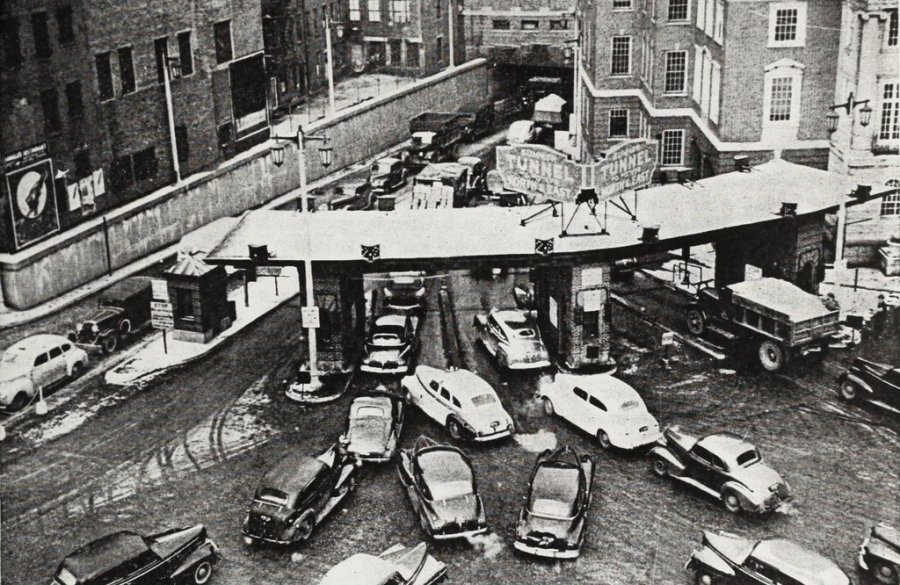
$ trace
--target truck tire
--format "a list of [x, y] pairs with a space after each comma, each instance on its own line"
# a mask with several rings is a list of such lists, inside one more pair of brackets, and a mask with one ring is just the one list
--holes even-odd
[[119, 334], [123, 339], [130, 335], [132, 331], [132, 325], [129, 319], [123, 319], [119, 325]]
[[705, 318], [703, 314], [699, 309], [694, 308], [689, 310], [686, 315], [686, 322], [688, 330], [695, 335], [701, 335], [705, 330]]
[[118, 338], [116, 334], [110, 333], [101, 339], [100, 343], [103, 352], [108, 355], [114, 352], [117, 347], [118, 343]]
[[775, 372], [783, 368], [787, 362], [788, 358], [786, 350], [778, 343], [768, 339], [763, 339], [760, 343], [758, 351], [758, 355], [760, 363], [765, 370], [771, 372]]
[[857, 384], [850, 380], [845, 380], [841, 383], [840, 390], [840, 395], [846, 402], [854, 402], [859, 398], [860, 390]]

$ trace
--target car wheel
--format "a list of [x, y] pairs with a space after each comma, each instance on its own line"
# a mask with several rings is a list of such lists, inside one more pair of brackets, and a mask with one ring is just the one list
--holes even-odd
[[858, 398], [859, 394], [859, 387], [853, 381], [847, 380], [842, 383], [840, 389], [840, 394], [843, 399], [849, 402], [853, 402]]
[[110, 354], [114, 352], [117, 346], [118, 342], [117, 336], [113, 334], [109, 334], [104, 337], [101, 341], [101, 348], [105, 354]]
[[741, 511], [741, 501], [737, 494], [732, 490], [727, 490], [722, 493], [721, 498], [726, 510], [732, 513], [737, 513]]
[[607, 433], [601, 429], [597, 431], [597, 439], [603, 449], [611, 449], [612, 445]]
[[296, 530], [294, 540], [297, 542], [304, 542], [309, 539], [312, 535], [314, 527], [314, 518], [313, 514], [309, 514], [303, 518], [298, 525]]
[[653, 457], [651, 462], [651, 466], [653, 473], [659, 477], [666, 477], [669, 475], [669, 471], [668, 466], [664, 460], [660, 457]]
[[196, 585], [203, 585], [209, 581], [212, 573], [212, 565], [207, 561], [203, 561], [195, 567], [193, 574], [193, 580]]
[[451, 437], [455, 440], [460, 440], [462, 437], [462, 430], [460, 424], [454, 418], [450, 418], [447, 422], [447, 430]]
[[872, 569], [872, 574], [878, 582], [887, 585], [898, 585], [898, 575], [895, 567], [887, 563], [874, 563]]
[[784, 349], [778, 343], [768, 339], [764, 339], [759, 346], [758, 355], [760, 363], [764, 369], [770, 372], [774, 372], [779, 370], [784, 366], [787, 361], [787, 355]]
[[119, 333], [123, 338], [128, 336], [132, 331], [132, 326], [130, 320], [126, 319], [123, 319], [119, 326]]
[[73, 380], [81, 376], [83, 372], [83, 366], [81, 362], [77, 362], [72, 365], [70, 376]]
[[9, 410], [15, 412], [19, 411], [23, 409], [27, 406], [29, 399], [26, 393], [22, 392], [18, 392], [15, 396], [9, 405]]
[[555, 409], [552, 402], [549, 398], [543, 398], [542, 401], [544, 413], [548, 416], [554, 416], [555, 412]]
[[688, 330], [695, 335], [701, 335], [705, 329], [705, 319], [701, 311], [697, 309], [692, 309], [687, 312], [686, 319]]

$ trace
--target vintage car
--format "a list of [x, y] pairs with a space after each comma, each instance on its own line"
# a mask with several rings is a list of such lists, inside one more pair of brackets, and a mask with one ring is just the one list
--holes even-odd
[[592, 483], [595, 465], [590, 457], [568, 447], [560, 447], [554, 450], [546, 450], [538, 456], [532, 472], [529, 487], [524, 506], [520, 513], [516, 529], [515, 549], [536, 556], [554, 558], [574, 558], [578, 556], [586, 532], [587, 514], [592, 498]]
[[556, 414], [595, 437], [603, 448], [636, 449], [656, 442], [660, 435], [658, 423], [648, 411], [640, 395], [628, 384], [608, 374], [580, 375], [560, 372], [551, 384], [542, 384], [539, 393], [545, 413], [549, 416]]
[[78, 376], [82, 373], [89, 360], [87, 353], [74, 345], [64, 337], [50, 334], [38, 334], [23, 339], [6, 349], [0, 359], [0, 410], [17, 411], [25, 407], [42, 390]]
[[331, 568], [318, 585], [434, 585], [446, 577], [446, 565], [429, 554], [425, 542], [409, 548], [399, 544], [393, 546], [376, 556], [363, 553], [355, 554]]
[[208, 537], [206, 529], [202, 524], [145, 536], [128, 531], [115, 532], [87, 544], [65, 557], [59, 565], [53, 578], [52, 585], [134, 585], [174, 583], [193, 583], [199, 585], [207, 583], [211, 579], [213, 565], [221, 558], [217, 545]]
[[753, 541], [725, 532], [715, 533], [704, 531], [701, 548], [693, 552], [684, 569], [694, 572], [694, 582], [698, 585], [754, 584], [769, 585], [851, 585], [849, 577], [832, 561], [791, 541], [780, 539]]
[[540, 332], [532, 311], [513, 309], [499, 310], [495, 309], [486, 315], [482, 314], [476, 315], [474, 323], [478, 340], [490, 354], [494, 356], [501, 368], [512, 369], [536, 369], [545, 368], [551, 365], [548, 352], [541, 339]]
[[396, 314], [390, 314], [378, 317], [373, 324], [366, 346], [360, 369], [365, 372], [380, 374], [407, 374], [411, 366], [416, 342], [416, 329], [418, 318], [410, 315]]
[[900, 369], [886, 364], [877, 363], [860, 358], [856, 358], [848, 370], [839, 377], [840, 389], [840, 397], [849, 402], [860, 400], [866, 400], [880, 406], [895, 410], [900, 410]]
[[389, 157], [380, 159], [372, 166], [370, 180], [373, 192], [377, 194], [390, 193], [407, 184], [407, 170], [400, 159]]
[[421, 526], [426, 535], [436, 540], [463, 538], [486, 532], [487, 528], [483, 503], [478, 493], [473, 468], [467, 455], [460, 449], [451, 445], [441, 445], [425, 436], [419, 438], [411, 449], [401, 449], [398, 467], [399, 476], [414, 509], [419, 517]]
[[900, 531], [884, 524], [878, 524], [871, 527], [862, 544], [859, 551], [858, 562], [860, 567], [880, 583], [887, 585], [898, 585], [900, 573]]
[[369, 180], [362, 180], [347, 181], [341, 183], [334, 188], [333, 195], [328, 202], [318, 206], [318, 211], [331, 210], [371, 210], [376, 208], [376, 198]]
[[721, 500], [727, 510], [734, 513], [741, 511], [754, 512], [772, 512], [791, 499], [790, 487], [780, 474], [764, 463], [758, 449], [739, 436], [728, 433], [713, 433], [699, 438], [685, 433], [677, 426], [666, 428], [658, 445], [649, 454], [652, 471], [660, 477], [670, 477], [697, 488], [710, 495]]
[[389, 391], [383, 385], [378, 388], [354, 399], [350, 406], [347, 429], [343, 437], [348, 452], [361, 462], [385, 462], [393, 458], [396, 452], [403, 427], [405, 403], [402, 397]]
[[452, 438], [456, 440], [465, 439], [482, 442], [495, 440], [510, 436], [514, 431], [513, 420], [503, 407], [494, 389], [484, 380], [472, 372], [460, 369], [445, 370], [423, 365], [417, 367], [414, 373], [401, 379], [401, 386], [410, 400], [428, 416], [446, 428]]
[[311, 537], [316, 526], [345, 499], [355, 486], [357, 464], [355, 460], [338, 442], [316, 458], [300, 454], [290, 454], [273, 466], [263, 477], [258, 486], [243, 525], [244, 542], [249, 545], [262, 541], [284, 545], [304, 542]]
[[99, 349], [108, 354], [115, 351], [120, 341], [125, 341], [135, 332], [150, 323], [152, 294], [151, 289], [151, 278], [138, 276], [120, 281], [102, 292], [99, 298], [97, 312], [84, 321], [76, 324], [68, 336], [71, 341], [88, 350]]
[[403, 312], [424, 310], [426, 303], [425, 273], [416, 271], [390, 273], [390, 279], [388, 285], [384, 287], [383, 292], [386, 306], [390, 309]]
[[537, 141], [541, 131], [540, 127], [535, 124], [532, 120], [519, 120], [512, 123], [509, 127], [506, 137], [506, 144], [512, 145], [532, 143]]

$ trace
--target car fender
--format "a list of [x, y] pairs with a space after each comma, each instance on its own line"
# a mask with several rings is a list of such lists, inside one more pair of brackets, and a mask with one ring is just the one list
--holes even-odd
[[184, 576], [188, 576], [199, 563], [205, 560], [215, 563], [219, 555], [218, 549], [211, 541], [207, 541], [195, 550], [186, 558], [182, 562], [176, 570], [172, 573], [171, 577], [174, 581]]
[[701, 568], [706, 568], [721, 575], [731, 576], [735, 576], [735, 573], [725, 560], [713, 551], [707, 548], [694, 551], [685, 567], [695, 570], [701, 570]]
[[857, 385], [863, 390], [869, 394], [874, 394], [874, 390], [870, 385], [857, 375], [850, 372], [846, 372], [839, 378], [839, 382], [849, 381]]
[[900, 567], [900, 554], [884, 543], [873, 539], [869, 544], [866, 551], [869, 556], [889, 562]]
[[36, 390], [33, 381], [29, 375], [24, 375], [6, 383], [0, 393], [0, 403], [7, 405], [11, 403], [15, 396], [20, 392], [24, 392], [29, 398], [35, 394]]
[[723, 484], [721, 491], [723, 493], [727, 490], [734, 491], [742, 501], [742, 507], [757, 508], [761, 505], [765, 498], [765, 495], [760, 496], [752, 491], [744, 485], [736, 481], [730, 481]]
[[656, 446], [650, 451], [649, 455], [651, 458], [655, 457], [665, 461], [669, 469], [670, 474], [675, 475], [680, 475], [684, 472], [685, 468], [684, 464], [667, 448], [662, 446]]
[[473, 324], [479, 331], [487, 327], [487, 316], [483, 314], [476, 314], [473, 320]]

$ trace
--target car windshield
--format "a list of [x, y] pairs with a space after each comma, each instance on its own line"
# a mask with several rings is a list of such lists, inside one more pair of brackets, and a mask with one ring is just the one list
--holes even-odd
[[761, 459], [758, 453], [755, 449], [750, 449], [740, 454], [736, 459], [736, 463], [740, 466], [745, 467], [757, 462]]
[[628, 411], [637, 409], [640, 407], [640, 403], [636, 400], [629, 400], [622, 403], [620, 407], [620, 411]]
[[579, 489], [579, 470], [572, 467], [559, 467], [552, 465], [543, 465], [537, 471], [533, 480], [530, 507], [532, 513], [536, 515], [557, 518], [566, 518], [572, 516]]
[[381, 408], [370, 406], [364, 406], [356, 410], [354, 418], [370, 418], [375, 417], [380, 418], [384, 416], [385, 412]]
[[55, 577], [56, 581], [64, 585], [76, 585], [77, 579], [66, 567], [60, 568]]
[[434, 500], [446, 500], [473, 494], [472, 485], [469, 481], [457, 480], [433, 485], [429, 486]]
[[526, 320], [507, 320], [506, 324], [510, 327], [517, 337], [527, 339], [535, 338], [537, 336], [536, 331], [532, 324]]
[[286, 506], [288, 503], [288, 494], [280, 490], [269, 488], [261, 488], [258, 495], [257, 499], [266, 502], [275, 504], [281, 506]]
[[495, 403], [497, 402], [497, 398], [491, 394], [482, 394], [472, 398], [472, 402], [474, 406], [479, 407]]

